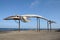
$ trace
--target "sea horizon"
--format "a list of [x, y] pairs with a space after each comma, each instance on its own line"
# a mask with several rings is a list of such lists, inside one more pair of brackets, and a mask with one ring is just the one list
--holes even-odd
[[[0, 31], [15, 31], [19, 30], [19, 28], [0, 28]], [[23, 30], [37, 30], [37, 28], [20, 28], [21, 32]], [[45, 28], [44, 28], [40, 28], [40, 30], [49, 30]], [[55, 29], [51, 29], [54, 30], [60, 30], [57, 28]]]

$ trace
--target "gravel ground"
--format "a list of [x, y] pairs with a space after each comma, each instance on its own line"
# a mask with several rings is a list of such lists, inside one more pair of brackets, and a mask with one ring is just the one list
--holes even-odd
[[10, 31], [12, 32], [2, 33], [0, 35], [0, 40], [60, 40], [60, 32], [54, 32], [42, 31], [38, 32], [34, 31], [20, 31], [22, 32], [14, 31]]

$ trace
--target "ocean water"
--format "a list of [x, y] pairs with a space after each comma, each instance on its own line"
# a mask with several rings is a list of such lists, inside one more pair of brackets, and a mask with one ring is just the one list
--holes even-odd
[[[17, 28], [0, 28], [0, 31], [16, 31], [20, 29]], [[23, 28], [25, 29], [21, 28], [20, 30], [22, 31], [22, 30], [26, 31], [24, 30], [37, 30], [35, 27], [34, 29], [28, 28]], [[46, 29], [39, 29], [42, 30], [48, 30]], [[56, 30], [58, 29], [54, 29], [52, 30]]]
[[0, 31], [8, 31], [17, 30], [17, 28], [0, 28]]
[[[14, 31], [19, 30], [18, 28], [0, 28], [0, 31]], [[22, 29], [24, 28], [19, 29], [22, 31], [23, 30], [37, 30], [35, 29], [26, 28]]]

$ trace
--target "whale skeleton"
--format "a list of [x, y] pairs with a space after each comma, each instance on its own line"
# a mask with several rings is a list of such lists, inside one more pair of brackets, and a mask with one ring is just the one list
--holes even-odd
[[[18, 24], [19, 22], [19, 32], [20, 30], [20, 20], [23, 22], [28, 22], [32, 21], [28, 19], [31, 18], [37, 18], [37, 32], [39, 30], [40, 32], [40, 18], [46, 20], [48, 20], [46, 18], [42, 17], [42, 16], [29, 14], [30, 15], [22, 15], [10, 16], [6, 18], [3, 19], [6, 20], [19, 20]], [[38, 27], [39, 27], [39, 28], [38, 29]]]
[[[28, 22], [32, 21], [28, 19], [31, 18], [37, 18], [37, 32], [39, 30], [40, 32], [40, 18], [47, 21], [47, 28], [48, 26], [49, 27], [48, 22], [51, 23], [56, 23], [53, 21], [49, 20], [46, 18], [39, 15], [33, 15], [35, 14], [31, 15], [33, 14], [28, 14], [24, 15], [20, 15], [10, 16], [6, 18], [3, 19], [6, 20], [19, 20], [18, 24], [19, 22], [19, 32], [20, 30], [20, 20], [23, 22]], [[38, 27], [39, 27], [39, 28], [38, 29]], [[48, 28], [48, 29], [49, 29], [49, 28]]]
[[6, 18], [3, 19], [6, 20], [20, 20], [24, 22], [30, 22], [29, 18], [40, 18], [46, 20], [47, 20], [47, 19], [41, 16], [37, 15], [19, 15], [21, 16], [17, 15], [15, 16], [10, 16]]

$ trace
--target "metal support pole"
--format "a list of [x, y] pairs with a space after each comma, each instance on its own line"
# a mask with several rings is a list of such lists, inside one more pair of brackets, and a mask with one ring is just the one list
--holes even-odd
[[49, 32], [49, 24], [47, 20], [47, 29]]
[[38, 31], [38, 17], [37, 19], [37, 33]]
[[20, 31], [20, 19], [19, 21], [19, 33]]
[[40, 17], [39, 19], [39, 33], [40, 31]]
[[51, 22], [50, 24], [50, 33], [51, 31]]

